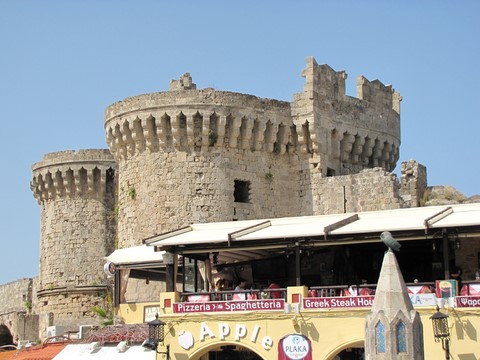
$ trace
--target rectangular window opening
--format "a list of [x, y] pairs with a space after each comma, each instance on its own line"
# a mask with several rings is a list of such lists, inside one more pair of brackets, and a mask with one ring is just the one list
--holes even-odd
[[235, 202], [244, 203], [249, 203], [250, 201], [250, 181], [236, 180], [234, 182], [234, 200]]

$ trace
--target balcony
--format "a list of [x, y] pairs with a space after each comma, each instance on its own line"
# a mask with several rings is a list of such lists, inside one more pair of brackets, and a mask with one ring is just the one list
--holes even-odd
[[[165, 292], [160, 294], [160, 302], [120, 304], [119, 312], [122, 316], [135, 309], [138, 313], [134, 321], [131, 314], [126, 317], [127, 322], [145, 322], [153, 319], [156, 313], [174, 316], [185, 314], [222, 314], [226, 313], [239, 314], [247, 312], [276, 313], [292, 314], [310, 312], [319, 312], [337, 310], [357, 310], [366, 311], [372, 306], [375, 294], [376, 284], [363, 284], [356, 286], [339, 285], [335, 286], [296, 286], [272, 289], [254, 289], [242, 291], [204, 292]], [[416, 283], [407, 283], [407, 288], [413, 307], [417, 309], [441, 307], [458, 308], [480, 308], [480, 281], [467, 281], [463, 286], [458, 296], [442, 298], [438, 296], [433, 282]]]

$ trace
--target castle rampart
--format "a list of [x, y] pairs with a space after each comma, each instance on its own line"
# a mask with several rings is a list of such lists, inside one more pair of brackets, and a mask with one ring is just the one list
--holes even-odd
[[[297, 176], [293, 170], [299, 166], [290, 158], [282, 158], [282, 154], [293, 152], [291, 130], [290, 103], [266, 99], [260, 99], [254, 96], [206, 89], [202, 90], [190, 90], [180, 87], [181, 90], [132, 97], [112, 105], [106, 111], [105, 123], [108, 143], [119, 164], [119, 221], [118, 225], [119, 245], [123, 247], [139, 244], [143, 238], [193, 222], [206, 222], [239, 219], [251, 219], [263, 216], [287, 216], [295, 205], [287, 207], [287, 198], [274, 200], [273, 193], [291, 194], [296, 189], [290, 179]], [[235, 181], [245, 183], [248, 200], [237, 201], [234, 196]], [[174, 89], [179, 89], [179, 85], [175, 83]]]
[[[38, 285], [38, 313], [52, 313], [57, 325], [77, 327], [79, 319], [95, 315], [90, 311], [93, 306], [102, 303], [107, 289], [108, 282], [103, 271], [103, 258], [113, 251], [115, 238], [115, 218], [114, 214], [115, 194], [115, 174], [116, 164], [108, 150], [80, 150], [47, 154], [42, 161], [32, 166], [33, 173], [31, 188], [41, 208], [40, 249], [40, 269]], [[64, 303], [67, 297], [77, 300], [62, 307], [57, 305], [59, 301]], [[46, 324], [40, 324], [44, 329]]]
[[312, 161], [318, 163], [318, 169], [322, 176], [331, 175], [342, 175], [355, 173], [365, 168], [380, 167], [384, 168], [388, 171], [392, 171], [395, 167], [399, 157], [400, 135], [400, 95], [393, 90], [391, 86], [386, 86], [377, 80], [371, 82], [362, 76], [357, 78], [357, 98], [347, 96], [345, 92], [345, 80], [347, 76], [344, 71], [337, 72], [327, 65], [318, 65], [313, 58], [308, 58], [307, 66], [302, 73], [306, 80], [303, 93], [296, 94], [292, 103], [292, 117], [297, 129], [297, 133], [301, 134], [299, 142], [302, 146], [302, 151], [312, 153]]
[[[366, 168], [381, 167], [390, 171], [396, 166], [400, 142], [399, 121], [399, 101], [390, 86], [385, 86], [377, 81], [359, 80], [359, 99], [345, 96], [345, 71], [337, 72], [327, 65], [318, 66], [313, 58], [307, 60], [307, 68], [302, 72], [306, 80], [304, 92], [296, 95], [292, 103], [209, 89], [198, 90], [188, 73], [171, 82], [169, 91], [132, 97], [110, 105], [105, 112], [106, 139], [112, 153], [119, 163], [118, 224], [118, 236], [120, 248], [140, 244], [142, 239], [192, 223], [317, 214], [325, 210], [317, 202], [323, 186], [320, 180], [326, 176], [355, 174]], [[239, 200], [237, 186], [242, 187], [245, 193]]]
[[262, 99], [249, 95], [205, 89], [196, 91], [173, 91], [136, 96], [111, 105], [105, 112], [105, 125], [108, 145], [119, 161], [144, 151], [155, 152], [160, 150], [165, 152], [176, 151], [205, 151], [217, 147], [257, 151], [262, 150], [271, 153], [278, 148], [285, 153], [289, 139], [289, 131], [292, 124], [289, 111], [289, 103], [274, 100]]
[[366, 169], [356, 174], [322, 178], [316, 179], [317, 183], [312, 187], [319, 190], [313, 194], [314, 212], [318, 214], [349, 213], [402, 208], [404, 207], [401, 195], [399, 182], [395, 174], [388, 172], [381, 168], [374, 168], [372, 169]]
[[6, 284], [0, 285], [0, 323], [7, 325], [14, 337], [14, 341], [23, 340], [36, 340], [38, 337], [38, 316], [32, 314], [36, 298], [33, 293], [36, 279], [28, 278], [24, 278]]

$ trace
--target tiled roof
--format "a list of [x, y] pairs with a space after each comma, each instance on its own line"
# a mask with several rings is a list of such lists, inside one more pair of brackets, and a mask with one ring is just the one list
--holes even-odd
[[118, 343], [122, 341], [126, 341], [131, 344], [136, 343], [141, 343], [148, 338], [149, 331], [147, 324], [124, 324], [120, 325], [107, 326], [97, 331], [92, 334], [83, 342], [87, 343], [98, 342], [102, 344], [109, 343]]
[[59, 352], [63, 350], [67, 343], [63, 342], [58, 343], [48, 343], [43, 345], [37, 346], [28, 347], [18, 351], [16, 355], [7, 359], [18, 360], [52, 360]]
[[9, 350], [7, 351], [0, 351], [0, 360], [8, 360], [14, 357], [17, 351], [15, 350]]

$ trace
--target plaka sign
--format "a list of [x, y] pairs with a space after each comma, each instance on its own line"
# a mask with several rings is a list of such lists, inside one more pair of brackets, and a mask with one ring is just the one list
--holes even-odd
[[312, 360], [312, 350], [310, 340], [306, 337], [302, 335], [298, 334], [291, 334], [284, 337], [279, 341], [278, 348], [278, 360]]

